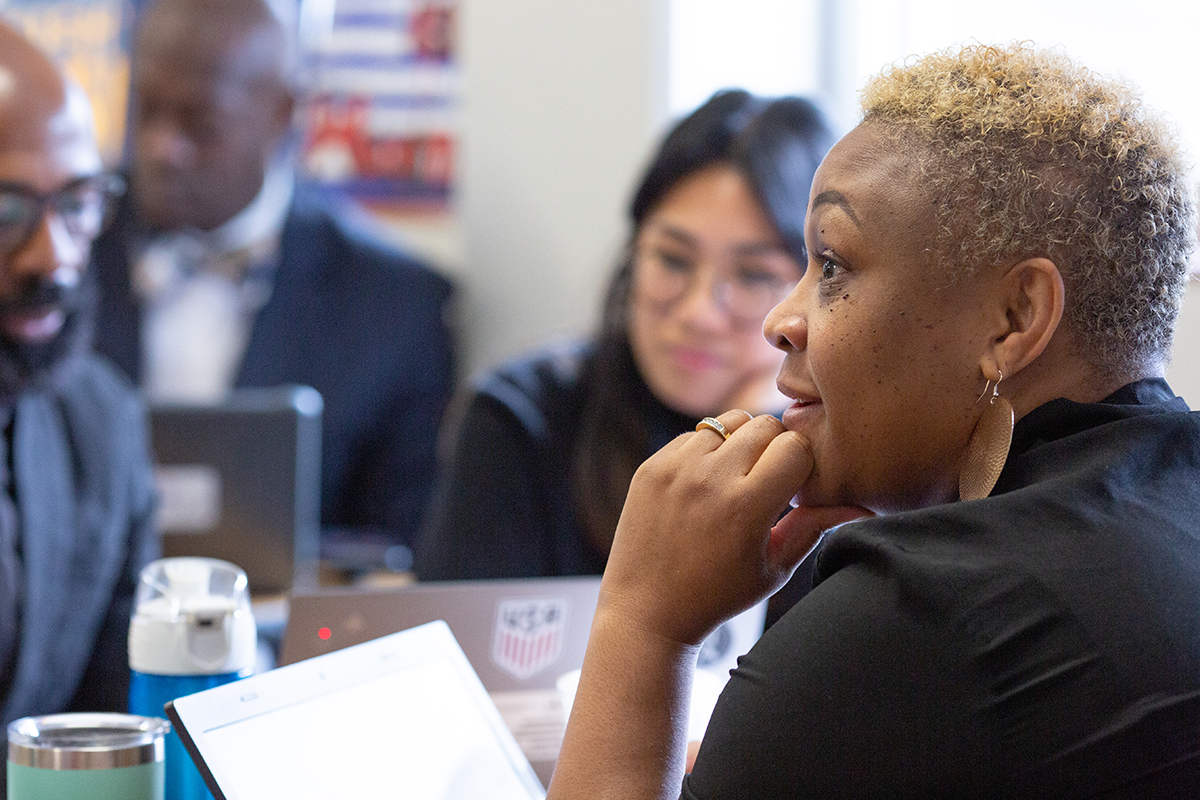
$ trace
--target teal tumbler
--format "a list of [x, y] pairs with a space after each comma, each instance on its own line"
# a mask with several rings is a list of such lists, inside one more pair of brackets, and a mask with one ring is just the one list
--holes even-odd
[[7, 798], [13, 800], [164, 800], [164, 738], [171, 726], [165, 719], [113, 713], [68, 713], [18, 719], [8, 725]]

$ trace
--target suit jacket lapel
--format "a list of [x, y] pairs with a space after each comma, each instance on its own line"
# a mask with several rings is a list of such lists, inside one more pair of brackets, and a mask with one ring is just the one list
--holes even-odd
[[304, 200], [299, 196], [294, 200], [283, 230], [280, 252], [280, 263], [275, 273], [275, 280], [270, 299], [256, 317], [235, 382], [237, 386], [269, 386], [283, 382], [286, 376], [293, 376], [304, 371], [286, 360], [311, 351], [305, 340], [317, 334], [322, 321], [318, 312], [322, 304], [320, 271], [328, 266], [328, 239], [320, 225], [315, 225], [304, 207]]

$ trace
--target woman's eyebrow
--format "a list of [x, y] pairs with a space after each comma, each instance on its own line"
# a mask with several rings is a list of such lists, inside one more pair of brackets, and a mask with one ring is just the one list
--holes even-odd
[[786, 254], [786, 248], [779, 242], [768, 240], [738, 244], [733, 250], [733, 253], [738, 256], [750, 256], [771, 255], [777, 253], [782, 253]]
[[697, 239], [693, 234], [686, 230], [672, 225], [666, 222], [656, 222], [646, 225], [647, 229], [652, 232], [676, 240], [680, 243], [695, 247], [697, 244]]
[[[701, 242], [693, 233], [665, 222], [657, 222], [647, 225], [647, 230], [657, 235], [664, 236], [686, 246], [697, 248], [703, 247]], [[763, 240], [740, 243], [731, 248], [731, 254], [737, 256], [754, 256], [770, 254], [777, 252], [786, 252], [786, 248], [779, 242], [772, 240]]]
[[826, 190], [815, 197], [812, 202], [812, 210], [815, 211], [819, 206], [828, 204], [837, 206], [843, 209], [858, 228], [862, 226], [857, 216], [851, 207], [846, 197], [840, 192], [833, 190]]

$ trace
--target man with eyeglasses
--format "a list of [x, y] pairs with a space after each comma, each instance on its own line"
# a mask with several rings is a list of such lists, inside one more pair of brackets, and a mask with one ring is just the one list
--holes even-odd
[[0, 23], [0, 430], [0, 713], [5, 724], [18, 717], [72, 710], [125, 710], [128, 678], [126, 639], [131, 602], [139, 569], [158, 553], [152, 526], [153, 490], [143, 407], [128, 382], [90, 350], [96, 292], [86, 270], [89, 251], [123, 182], [103, 172], [94, 138], [90, 107], [81, 89], [65, 81], [52, 63], [17, 32]]

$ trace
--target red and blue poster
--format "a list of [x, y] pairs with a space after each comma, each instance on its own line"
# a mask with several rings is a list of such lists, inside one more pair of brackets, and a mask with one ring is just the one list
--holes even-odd
[[336, 0], [332, 29], [316, 43], [310, 57], [312, 88], [304, 107], [302, 164], [311, 177], [344, 190], [363, 201], [411, 210], [445, 211], [450, 205], [455, 174], [459, 77], [455, 51], [456, 0]]

